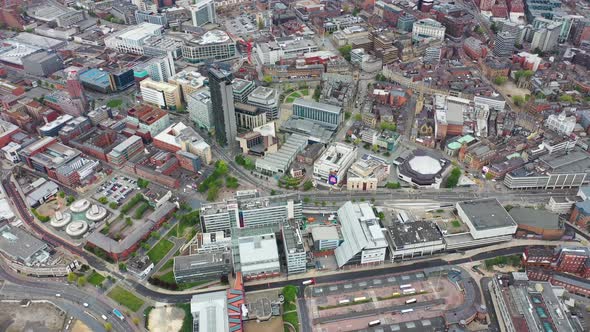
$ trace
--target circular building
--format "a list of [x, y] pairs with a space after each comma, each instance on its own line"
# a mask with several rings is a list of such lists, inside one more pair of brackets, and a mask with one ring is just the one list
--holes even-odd
[[103, 219], [107, 215], [107, 211], [104, 207], [96, 205], [92, 205], [90, 209], [88, 210], [87, 211], [85, 215], [88, 220], [95, 222], [97, 222]]
[[441, 158], [425, 150], [416, 150], [411, 154], [398, 166], [398, 177], [402, 180], [418, 188], [440, 188], [443, 179], [449, 170], [451, 165], [450, 161], [444, 158]]
[[57, 211], [53, 217], [51, 217], [50, 225], [55, 228], [59, 229], [65, 227], [71, 220], [71, 214], [66, 212], [62, 213]]
[[77, 220], [72, 222], [66, 227], [66, 233], [70, 236], [74, 238], [78, 238], [83, 236], [88, 230], [88, 225], [86, 221], [81, 220]]
[[80, 213], [85, 211], [90, 207], [90, 203], [89, 201], [85, 199], [81, 199], [72, 203], [70, 206], [70, 210], [75, 213]]

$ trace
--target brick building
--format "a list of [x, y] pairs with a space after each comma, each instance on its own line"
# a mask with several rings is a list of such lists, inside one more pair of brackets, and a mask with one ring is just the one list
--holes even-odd
[[590, 200], [586, 200], [581, 202], [577, 202], [575, 205], [569, 220], [572, 223], [583, 229], [586, 229], [590, 220]]

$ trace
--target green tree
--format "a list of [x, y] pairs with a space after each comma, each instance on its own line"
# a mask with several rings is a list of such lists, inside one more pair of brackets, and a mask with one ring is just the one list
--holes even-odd
[[207, 200], [209, 201], [213, 201], [217, 200], [219, 193], [219, 187], [215, 185], [212, 185], [207, 192]]
[[80, 287], [84, 287], [87, 283], [86, 277], [84, 276], [80, 276], [77, 281], [78, 286]]
[[564, 94], [559, 97], [559, 101], [563, 102], [572, 103], [574, 102], [574, 97], [570, 95], [566, 94]]
[[354, 120], [357, 121], [362, 121], [362, 115], [361, 113], [357, 113], [355, 114], [354, 115]]
[[517, 96], [513, 96], [512, 99], [513, 103], [517, 106], [522, 106], [524, 103], [524, 98], [522, 96], [516, 95]]
[[344, 45], [338, 49], [342, 56], [348, 61], [350, 61], [350, 55], [352, 48], [352, 46], [350, 45]]
[[401, 184], [398, 182], [389, 182], [386, 184], [386, 188], [389, 189], [397, 189], [401, 188]]
[[318, 85], [317, 85], [314, 90], [313, 98], [316, 102], [319, 101], [319, 100], [321, 96], [321, 87]]
[[459, 179], [462, 173], [461, 169], [458, 167], [454, 167], [447, 179], [446, 183], [446, 187], [449, 188], [453, 188], [457, 186]]
[[309, 203], [311, 199], [308, 197], [304, 197], [303, 202], [307, 204]]
[[272, 189], [270, 193], [271, 197], [272, 196], [276, 195], [276, 190]]
[[68, 195], [66, 199], [66, 204], [69, 205], [75, 201], [75, 200], [74, 196], [70, 195]]
[[284, 287], [283, 286], [282, 293], [285, 299], [285, 303], [294, 303], [296, 300], [298, 291], [297, 287], [296, 287], [292, 285], [288, 285]]
[[345, 120], [347, 120], [351, 118], [352, 114], [352, 113], [348, 111], [346, 112], [345, 113]]
[[492, 173], [491, 172], [487, 172], [485, 176], [486, 179], [488, 180], [492, 180], [494, 177]]
[[72, 272], [67, 275], [67, 280], [70, 284], [71, 283], [75, 282], [78, 278], [78, 276], [74, 273]]
[[507, 82], [507, 77], [503, 76], [496, 76], [493, 81], [495, 85], [502, 85]]
[[118, 204], [115, 202], [111, 202], [110, 204], [109, 202], [109, 207], [114, 210], [118, 208]]
[[101, 197], [97, 200], [102, 204], [107, 204], [108, 202], [108, 198], [104, 196], [102, 197]]
[[122, 262], [118, 264], [118, 266], [119, 270], [124, 272], [127, 271], [127, 267], [125, 263]]
[[125, 220], [125, 224], [128, 226], [132, 226], [133, 224], [133, 222], [131, 218], [130, 217], [126, 217]]
[[60, 198], [64, 198], [65, 196], [65, 192], [64, 191], [60, 191], [59, 190], [58, 195]]
[[154, 238], [156, 239], [160, 238], [160, 234], [158, 232], [154, 231], [150, 233], [150, 238]]
[[104, 325], [104, 329], [108, 332], [112, 331], [112, 324], [109, 322], [105, 322]]
[[139, 323], [139, 318], [137, 317], [133, 317], [132, 320], [133, 324], [137, 326]]
[[260, 30], [264, 29], [265, 25], [264, 26], [264, 21], [261, 19], [259, 19], [258, 22], [258, 29]]
[[138, 178], [137, 181], [137, 186], [142, 189], [147, 188], [150, 182], [150, 181], [140, 178]]
[[271, 75], [264, 75], [262, 81], [267, 84], [271, 84], [273, 80]]
[[308, 181], [305, 181], [303, 185], [303, 189], [304, 191], [308, 191], [313, 188], [313, 182], [310, 180], [306, 180]]

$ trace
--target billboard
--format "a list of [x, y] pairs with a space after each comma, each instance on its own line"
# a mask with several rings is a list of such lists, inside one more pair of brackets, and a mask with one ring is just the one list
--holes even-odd
[[328, 183], [331, 185], [336, 185], [338, 182], [338, 178], [336, 174], [330, 174], [328, 178]]

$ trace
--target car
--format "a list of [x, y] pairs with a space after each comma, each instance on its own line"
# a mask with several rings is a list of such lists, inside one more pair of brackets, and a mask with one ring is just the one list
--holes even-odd
[[59, 293], [55, 294], [55, 296], [59, 298], [60, 296], [61, 298], [61, 294]]
[[85, 302], [86, 303], [83, 303], [84, 308], [85, 307], [88, 307], [89, 305], [89, 304]]

